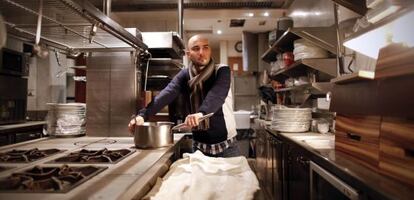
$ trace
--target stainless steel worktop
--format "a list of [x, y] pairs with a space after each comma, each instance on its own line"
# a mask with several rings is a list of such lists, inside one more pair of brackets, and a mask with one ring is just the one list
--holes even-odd
[[414, 196], [414, 192], [413, 188], [381, 174], [377, 171], [372, 170], [358, 163], [353, 157], [335, 149], [334, 144], [334, 135], [324, 135], [317, 133], [313, 133], [309, 132], [305, 133], [283, 133], [270, 129], [270, 122], [262, 120], [255, 121], [260, 127], [265, 129], [270, 133], [280, 138], [287, 143], [294, 144], [300, 147], [311, 154], [310, 159], [325, 168], [329, 171], [348, 183], [369, 193], [376, 199], [412, 199]]
[[[107, 167], [107, 169], [66, 193], [34, 193], [22, 192], [18, 193], [0, 192], [0, 199], [133, 199], [142, 197], [150, 188], [155, 178], [164, 174], [167, 170], [177, 150], [178, 145], [184, 135], [182, 134], [174, 134], [174, 145], [163, 148], [146, 150], [142, 149], [135, 149], [134, 144], [133, 137], [91, 137], [67, 138], [43, 138], [27, 142], [1, 147], [0, 152], [16, 149], [24, 149], [37, 148], [41, 149], [50, 148], [56, 148], [65, 150], [65, 151], [40, 160], [35, 161], [29, 164], [24, 163], [20, 164], [16, 163], [0, 163], [2, 167], [13, 167], [0, 173], [0, 178], [6, 177], [15, 172], [19, 172], [34, 166], [56, 166], [62, 164], [47, 163], [61, 156], [84, 148], [91, 149], [100, 149], [104, 148], [111, 149], [117, 149], [126, 148], [134, 151], [132, 154], [115, 164], [92, 164], [95, 166], [102, 166]], [[68, 164], [72, 166], [83, 166], [91, 164]]]
[[21, 128], [37, 126], [42, 126], [46, 124], [46, 121], [27, 121], [29, 122], [14, 124], [0, 125], [0, 133], [5, 132], [9, 130], [17, 129]]

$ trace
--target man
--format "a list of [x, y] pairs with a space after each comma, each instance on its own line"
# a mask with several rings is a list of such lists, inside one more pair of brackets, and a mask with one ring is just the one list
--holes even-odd
[[[232, 107], [232, 98], [230, 89], [231, 81], [231, 73], [228, 66], [220, 65], [215, 64], [211, 56], [211, 50], [208, 39], [200, 35], [195, 35], [189, 39], [186, 54], [189, 60], [189, 67], [181, 70], [174, 78], [147, 107], [139, 111], [137, 116], [131, 120], [128, 126], [131, 133], [134, 131], [135, 125], [143, 124], [148, 117], [156, 114], [159, 110], [173, 101], [179, 93], [189, 96], [191, 107], [191, 114], [187, 116], [184, 123], [188, 126], [192, 128], [194, 144], [194, 149], [202, 151], [205, 155], [216, 157], [232, 157], [241, 155], [237, 146], [235, 122]], [[215, 113], [207, 120], [199, 121], [200, 117], [210, 113]]]

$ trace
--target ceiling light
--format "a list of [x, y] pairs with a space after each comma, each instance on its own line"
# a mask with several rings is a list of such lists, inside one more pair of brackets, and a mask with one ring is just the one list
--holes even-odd
[[263, 15], [267, 17], [269, 16], [269, 13], [267, 12], [266, 11]]
[[216, 34], [217, 33], [218, 34], [222, 34], [222, 31], [221, 30], [217, 30]]
[[254, 15], [254, 13], [249, 13], [247, 14], [249, 17], [253, 17]]

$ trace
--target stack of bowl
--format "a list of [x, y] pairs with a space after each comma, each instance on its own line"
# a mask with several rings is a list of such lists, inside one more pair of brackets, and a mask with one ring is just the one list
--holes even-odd
[[278, 107], [274, 107], [273, 110], [273, 118], [271, 128], [278, 131], [285, 132], [305, 132], [309, 130], [311, 122], [312, 117], [310, 108], [294, 108]]
[[69, 137], [80, 136], [85, 135], [86, 129], [86, 104], [82, 103], [72, 103], [62, 104], [52, 103], [48, 103], [48, 111], [47, 120], [47, 130], [50, 135], [58, 137]]

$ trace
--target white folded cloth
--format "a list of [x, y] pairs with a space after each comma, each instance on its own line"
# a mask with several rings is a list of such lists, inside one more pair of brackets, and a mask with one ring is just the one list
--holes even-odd
[[216, 158], [206, 156], [199, 151], [193, 153], [185, 153], [182, 159], [178, 160], [172, 164], [169, 171], [162, 179], [158, 179], [156, 184], [144, 199], [159, 200], [191, 200], [195, 199], [200, 200], [226, 200], [231, 199], [244, 200], [253, 199], [255, 191], [259, 190], [259, 183], [254, 173], [249, 166], [246, 158], [242, 156], [229, 158]]

